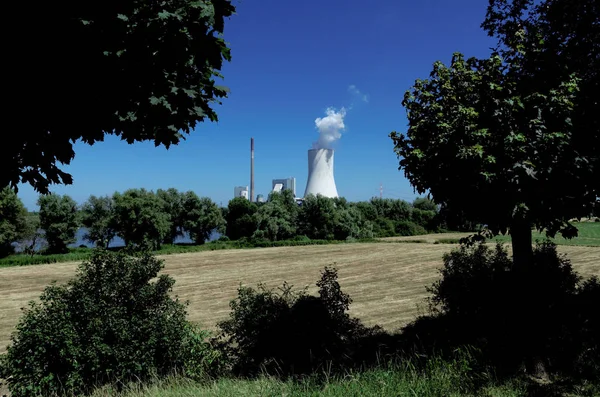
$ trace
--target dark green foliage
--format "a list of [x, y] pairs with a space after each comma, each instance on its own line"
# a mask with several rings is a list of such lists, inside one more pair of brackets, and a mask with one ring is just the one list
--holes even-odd
[[170, 225], [169, 230], [164, 239], [163, 243], [173, 244], [178, 237], [183, 236], [184, 232], [183, 231], [185, 221], [184, 216], [185, 212], [183, 206], [183, 194], [176, 189], [170, 188], [166, 190], [160, 189], [156, 190], [156, 195], [161, 202], [162, 212], [168, 215]]
[[159, 249], [166, 236], [169, 234], [171, 224], [169, 214], [165, 213], [163, 203], [153, 192], [143, 189], [130, 189], [121, 194], [117, 192], [113, 195], [115, 216], [114, 219], [117, 235], [123, 239], [128, 247], [142, 247], [154, 249]]
[[298, 206], [294, 200], [293, 194], [291, 190], [285, 190], [280, 193], [274, 192], [269, 195], [268, 201], [259, 207], [255, 215], [256, 225], [257, 229], [253, 235], [253, 238], [264, 238], [273, 241], [289, 239], [293, 237], [296, 233], [296, 229], [298, 212]]
[[471, 344], [481, 348], [486, 358], [500, 369], [513, 372], [522, 364], [528, 365], [542, 360], [550, 370], [571, 373], [577, 365], [580, 373], [600, 370], [599, 343], [599, 312], [591, 307], [597, 305], [600, 289], [596, 279], [582, 283], [565, 256], [557, 254], [555, 245], [547, 241], [535, 246], [532, 262], [526, 267], [515, 267], [505, 248], [498, 244], [494, 250], [482, 244], [469, 247], [463, 246], [444, 256], [444, 266], [441, 270], [442, 278], [428, 289], [432, 294], [431, 305], [438, 318], [431, 320], [430, 329], [437, 328], [439, 332], [437, 341], [426, 341], [422, 332], [422, 342], [430, 344], [444, 344], [450, 342], [453, 346]]
[[[155, 2], [125, 0], [116, 2], [95, 3], [67, 2], [59, 4], [41, 3], [33, 6], [17, 2], [12, 9], [13, 15], [27, 15], [28, 35], [36, 38], [26, 46], [15, 45], [10, 48], [12, 61], [8, 72], [19, 84], [7, 88], [6, 95], [12, 99], [6, 112], [12, 120], [27, 120], [26, 125], [0, 148], [0, 186], [11, 184], [15, 188], [19, 182], [31, 184], [39, 192], [45, 193], [51, 183], [72, 183], [72, 176], [58, 168], [57, 163], [69, 164], [74, 157], [73, 145], [77, 140], [90, 144], [103, 140], [106, 134], [113, 134], [130, 143], [148, 141], [167, 147], [178, 142], [205, 120], [218, 121], [213, 106], [227, 95], [228, 89], [217, 84], [223, 62], [231, 59], [230, 50], [223, 36], [225, 19], [234, 14], [235, 8], [230, 0], [170, 0]], [[44, 59], [44, 68], [37, 68], [40, 59]], [[35, 107], [35, 117], [30, 116]]]
[[411, 219], [412, 221], [426, 230], [430, 230], [432, 231], [436, 230], [438, 225], [437, 212], [430, 210], [425, 210], [417, 208], [414, 208], [411, 214]]
[[426, 229], [422, 226], [418, 224], [414, 223], [410, 221], [395, 221], [394, 224], [394, 229], [395, 235], [406, 236], [412, 236], [428, 234], [427, 233]]
[[418, 197], [420, 198], [416, 198], [413, 202], [412, 205], [414, 209], [418, 209], [424, 211], [430, 211], [437, 212], [438, 208], [437, 204], [432, 200], [428, 198], [424, 197]]
[[312, 239], [334, 239], [334, 232], [338, 219], [338, 214], [333, 200], [329, 198], [319, 195], [310, 195], [304, 198], [298, 217], [298, 233], [305, 235]]
[[396, 235], [395, 226], [393, 221], [389, 219], [381, 217], [378, 217], [373, 224], [374, 231], [374, 235], [378, 237], [392, 237]]
[[359, 321], [350, 317], [347, 313], [351, 300], [349, 296], [341, 291], [335, 268], [326, 267], [318, 284], [319, 297], [307, 295], [305, 290], [293, 291], [291, 286], [285, 283], [278, 293], [260, 284], [257, 289], [241, 286], [238, 291], [238, 297], [230, 303], [232, 311], [229, 319], [220, 323], [222, 349], [227, 352], [233, 363], [234, 372], [246, 375], [255, 375], [264, 369], [268, 373], [284, 376], [307, 374], [326, 370], [338, 370], [345, 364], [350, 365], [356, 357], [351, 347], [361, 338], [376, 332], [361, 325]]
[[62, 253], [67, 252], [67, 246], [76, 241], [75, 235], [79, 227], [79, 223], [77, 205], [73, 199], [67, 195], [61, 196], [62, 195], [49, 194], [51, 195], [40, 196], [38, 200], [38, 204], [40, 208], [39, 218], [40, 222], [40, 227], [44, 233], [44, 238], [47, 243], [49, 253]]
[[84, 238], [88, 241], [93, 243], [97, 246], [107, 248], [111, 241], [116, 235], [114, 216], [115, 215], [113, 198], [109, 196], [97, 197], [93, 195], [82, 205], [81, 212], [81, 218], [82, 224], [87, 230]]
[[243, 237], [250, 238], [256, 230], [256, 221], [254, 216], [257, 211], [257, 207], [255, 203], [253, 203], [246, 199], [238, 197], [231, 200], [228, 205], [225, 217], [227, 226], [226, 229], [226, 234], [230, 239], [235, 240], [239, 239]]
[[383, 199], [379, 198], [373, 198], [370, 202], [375, 208], [379, 217], [383, 217], [394, 221], [401, 220], [406, 220], [410, 219], [412, 209], [410, 203], [403, 200], [399, 200], [386, 198]]
[[13, 190], [8, 187], [0, 190], [0, 258], [13, 253], [13, 248], [12, 244], [23, 237], [27, 228], [27, 211], [21, 201]]
[[186, 320], [185, 306], [169, 296], [175, 280], [166, 275], [157, 275], [163, 266], [162, 262], [148, 254], [132, 257], [97, 249], [90, 260], [80, 265], [77, 276], [65, 285], [53, 285], [46, 288], [40, 297], [41, 303], [30, 303], [18, 325], [0, 372], [0, 377], [7, 379], [13, 397], [58, 394], [83, 394], [96, 386], [111, 382], [145, 381], [156, 375], [165, 375], [177, 368], [183, 368], [190, 352], [190, 326]]
[[334, 230], [334, 237], [336, 240], [359, 239], [367, 239], [373, 237], [373, 226], [370, 221], [363, 219], [362, 214], [357, 208], [348, 206], [346, 208], [338, 209], [337, 220]]
[[204, 244], [210, 237], [212, 232], [216, 230], [222, 232], [225, 225], [225, 221], [219, 208], [210, 198], [206, 197], [199, 198], [193, 191], [189, 191], [184, 194], [182, 206], [183, 210], [182, 218], [184, 221], [183, 226], [183, 230], [189, 233], [190, 238], [197, 244]]

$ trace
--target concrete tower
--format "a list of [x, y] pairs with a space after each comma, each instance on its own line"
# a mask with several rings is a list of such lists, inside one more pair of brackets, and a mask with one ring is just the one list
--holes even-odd
[[329, 198], [338, 197], [338, 195], [334, 179], [333, 168], [334, 153], [333, 149], [312, 149], [308, 151], [308, 178], [304, 197], [310, 194], [316, 195], [320, 194]]

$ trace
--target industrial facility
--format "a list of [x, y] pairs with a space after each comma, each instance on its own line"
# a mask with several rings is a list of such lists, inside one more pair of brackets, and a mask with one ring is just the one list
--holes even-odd
[[[336, 186], [334, 176], [334, 149], [321, 148], [308, 150], [308, 176], [304, 196], [313, 195], [320, 195], [331, 198], [339, 197]], [[254, 138], [251, 138], [250, 191], [247, 186], [238, 186], [234, 188], [234, 197], [243, 197], [253, 202], [255, 193], [254, 188]], [[285, 190], [291, 190], [298, 203], [301, 203], [303, 199], [296, 196], [296, 178], [292, 177], [277, 179], [272, 179], [272, 192], [281, 192]], [[263, 194], [256, 195], [256, 202], [265, 202]]]
[[272, 191], [275, 192], [280, 192], [284, 190], [291, 190], [293, 193], [294, 197], [296, 197], [296, 180], [293, 176], [288, 178], [282, 179], [273, 179], [272, 182]]
[[247, 199], [249, 198], [248, 193], [248, 186], [236, 186], [234, 189], [234, 198], [241, 197]]
[[310, 194], [316, 195], [320, 194], [331, 198], [338, 197], [338, 194], [334, 178], [333, 167], [334, 153], [333, 149], [312, 149], [308, 151], [308, 177], [304, 197], [308, 196]]

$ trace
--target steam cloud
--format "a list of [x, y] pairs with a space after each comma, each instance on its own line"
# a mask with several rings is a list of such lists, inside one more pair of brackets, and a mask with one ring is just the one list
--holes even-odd
[[313, 143], [313, 149], [326, 149], [331, 148], [332, 144], [341, 137], [341, 132], [345, 129], [344, 120], [346, 113], [346, 109], [342, 107], [339, 111], [331, 107], [326, 110], [326, 116], [324, 117], [315, 119], [315, 125], [319, 132], [319, 138], [317, 142]]
[[342, 137], [342, 133], [345, 129], [344, 118], [347, 112], [353, 109], [355, 105], [360, 105], [360, 102], [369, 103], [369, 95], [363, 93], [354, 85], [350, 85], [348, 88], [348, 92], [352, 98], [349, 107], [342, 107], [339, 111], [332, 107], [326, 108], [326, 116], [315, 119], [315, 123], [316, 127], [319, 132], [319, 140], [313, 143], [313, 149], [330, 149], [335, 142]]

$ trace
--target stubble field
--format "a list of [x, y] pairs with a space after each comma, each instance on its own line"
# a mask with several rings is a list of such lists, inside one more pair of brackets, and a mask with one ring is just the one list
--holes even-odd
[[[170, 274], [176, 281], [174, 292], [183, 300], [189, 300], [188, 314], [191, 320], [200, 322], [204, 327], [214, 330], [217, 322], [226, 318], [229, 313], [229, 301], [236, 296], [237, 289], [240, 284], [254, 286], [261, 281], [271, 287], [279, 286], [285, 281], [299, 288], [309, 285], [309, 291], [316, 292], [315, 284], [324, 266], [334, 264], [339, 269], [339, 281], [344, 291], [352, 296], [351, 314], [361, 319], [368, 325], [378, 324], [391, 331], [395, 330], [409, 322], [425, 307], [424, 299], [428, 296], [424, 288], [437, 279], [443, 253], [451, 250], [455, 246], [446, 244], [432, 244], [433, 240], [428, 243], [393, 242], [344, 244], [335, 245], [270, 248], [214, 251], [164, 256], [165, 264], [164, 272]], [[74, 275], [78, 263], [58, 263], [53, 264], [5, 268], [0, 268], [0, 289], [2, 296], [0, 303], [0, 353], [4, 352], [21, 314], [21, 309], [29, 301], [37, 299], [44, 288], [54, 280], [60, 283], [65, 282]], [[559, 251], [568, 254], [576, 270], [585, 276], [600, 275], [600, 247], [558, 246]]]

